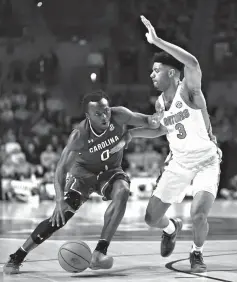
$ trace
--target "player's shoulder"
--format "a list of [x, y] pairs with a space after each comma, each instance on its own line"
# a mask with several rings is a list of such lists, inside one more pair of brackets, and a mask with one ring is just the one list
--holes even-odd
[[122, 106], [114, 106], [116, 107], [111, 107], [111, 113], [114, 115], [120, 115], [127, 111], [128, 109]]
[[73, 129], [69, 137], [68, 141], [67, 146], [70, 151], [77, 151], [81, 150], [84, 145], [84, 140], [86, 139], [87, 135], [87, 133], [83, 125], [84, 124], [79, 124], [78, 126]]

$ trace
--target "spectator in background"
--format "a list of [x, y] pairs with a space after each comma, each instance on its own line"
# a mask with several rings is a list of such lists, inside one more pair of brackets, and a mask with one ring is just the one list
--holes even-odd
[[129, 168], [127, 172], [128, 173], [132, 176], [138, 176], [144, 173], [145, 172], [144, 167], [144, 154], [142, 148], [140, 144], [136, 144], [134, 148], [134, 152], [132, 153], [127, 154], [126, 157], [129, 164]]
[[5, 145], [5, 153], [8, 155], [15, 153], [13, 152], [17, 152], [21, 151], [21, 147], [20, 143], [16, 141], [16, 136], [12, 130], [9, 130], [5, 136], [5, 141], [4, 139]]
[[50, 134], [53, 127], [52, 124], [51, 124], [43, 117], [34, 127], [33, 125], [32, 132], [35, 134], [39, 136], [45, 136]]
[[40, 160], [39, 155], [37, 152], [36, 147], [34, 143], [28, 143], [26, 148], [25, 149], [26, 160], [30, 163], [34, 165], [36, 165], [40, 164]]
[[148, 176], [154, 176], [158, 175], [159, 169], [162, 167], [163, 163], [163, 159], [162, 155], [155, 151], [153, 147], [153, 144], [149, 143], [146, 148], [146, 150], [143, 154], [144, 160], [144, 169], [148, 174]]
[[38, 154], [39, 156], [43, 149], [40, 139], [40, 137], [36, 135], [34, 137], [33, 135], [32, 142], [34, 144], [35, 148], [37, 154]]
[[13, 159], [15, 166], [15, 175], [16, 179], [20, 180], [27, 179], [31, 178], [32, 174], [33, 168], [30, 163], [29, 164], [26, 160], [26, 157], [24, 153], [21, 152], [14, 156], [14, 161]]
[[53, 164], [56, 164], [59, 159], [59, 155], [53, 151], [53, 146], [50, 144], [49, 143], [46, 147], [46, 150], [41, 153], [40, 158], [41, 164], [45, 170], [45, 171], [49, 171]]
[[59, 139], [57, 135], [52, 135], [51, 139], [51, 143], [53, 147], [53, 150], [56, 151], [57, 151], [57, 150], [59, 146]]
[[12, 110], [12, 104], [10, 99], [3, 99], [1, 100], [0, 101], [0, 118], [1, 122], [5, 122], [6, 124], [10, 124], [12, 123], [14, 118], [14, 114]]

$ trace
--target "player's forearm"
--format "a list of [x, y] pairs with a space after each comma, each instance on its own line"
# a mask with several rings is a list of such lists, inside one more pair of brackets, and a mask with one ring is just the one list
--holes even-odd
[[63, 199], [64, 197], [64, 190], [66, 179], [66, 173], [62, 167], [58, 166], [55, 173], [55, 178], [54, 185], [56, 197], [56, 201], [59, 201]]
[[158, 128], [158, 129], [141, 128], [136, 128], [128, 130], [128, 131], [132, 138], [154, 138], [159, 137], [166, 134], [163, 131]]
[[154, 43], [157, 47], [165, 51], [171, 55], [186, 66], [192, 68], [190, 67], [195, 67], [198, 65], [198, 61], [193, 55], [186, 51], [182, 48], [178, 46], [166, 41], [161, 39], [158, 36]]

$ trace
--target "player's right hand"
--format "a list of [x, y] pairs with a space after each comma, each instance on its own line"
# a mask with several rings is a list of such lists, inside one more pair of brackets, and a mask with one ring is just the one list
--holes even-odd
[[148, 30], [148, 34], [147, 32], [146, 35], [147, 40], [150, 44], [154, 44], [154, 43], [158, 37], [157, 38], [156, 32], [150, 21], [147, 19], [142, 15], [141, 16], [141, 20], [147, 29]]
[[124, 148], [125, 149], [127, 149], [129, 144], [132, 139], [132, 137], [130, 133], [129, 132], [128, 130], [123, 136], [118, 144], [113, 147], [110, 151], [110, 154], [113, 154], [119, 151]]
[[66, 211], [70, 211], [74, 213], [76, 212], [62, 199], [62, 200], [56, 202], [56, 204], [52, 217], [50, 218], [50, 222], [52, 222], [52, 226], [54, 227], [56, 225], [58, 227], [62, 226], [60, 225], [65, 225], [65, 213]]

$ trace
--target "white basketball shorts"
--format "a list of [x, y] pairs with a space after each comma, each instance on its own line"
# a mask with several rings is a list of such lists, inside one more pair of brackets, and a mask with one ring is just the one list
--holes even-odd
[[187, 193], [188, 189], [192, 189], [192, 196], [194, 197], [198, 192], [202, 191], [206, 191], [211, 193], [215, 198], [217, 193], [219, 183], [220, 173], [220, 160], [217, 154], [212, 157], [197, 165], [191, 169], [188, 169], [173, 159], [169, 161], [168, 165], [164, 169], [164, 171], [161, 176], [153, 193], [153, 196], [159, 198], [162, 202], [167, 203], [181, 203]]

